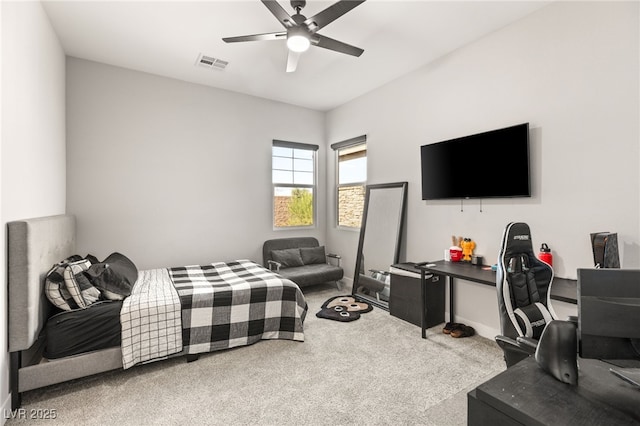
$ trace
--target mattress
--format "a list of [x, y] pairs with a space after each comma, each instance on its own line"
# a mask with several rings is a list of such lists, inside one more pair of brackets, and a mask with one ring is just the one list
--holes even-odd
[[87, 308], [60, 312], [50, 317], [45, 326], [46, 342], [44, 356], [50, 360], [97, 350], [121, 346], [121, 335], [120, 312], [122, 305], [122, 301], [106, 301], [96, 303]]

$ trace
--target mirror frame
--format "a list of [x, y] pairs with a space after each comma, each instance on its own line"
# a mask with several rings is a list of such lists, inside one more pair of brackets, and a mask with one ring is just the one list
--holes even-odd
[[400, 212], [400, 217], [397, 229], [394, 253], [394, 257], [391, 261], [390, 265], [398, 263], [403, 235], [404, 235], [404, 226], [406, 210], [406, 205], [408, 182], [397, 182], [393, 183], [367, 185], [366, 188], [363, 212], [355, 267], [352, 288], [352, 296], [358, 300], [364, 301], [387, 310], [389, 310], [388, 303], [383, 303], [373, 298], [357, 293], [359, 280], [362, 254], [365, 237], [369, 205], [369, 201], [371, 196], [371, 192], [379, 189], [398, 188], [402, 189]]

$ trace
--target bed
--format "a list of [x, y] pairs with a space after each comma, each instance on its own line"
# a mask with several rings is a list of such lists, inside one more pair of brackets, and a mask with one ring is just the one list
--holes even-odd
[[71, 215], [59, 215], [11, 222], [7, 224], [8, 246], [8, 335], [10, 358], [10, 385], [13, 409], [20, 408], [22, 392], [112, 370], [127, 368], [146, 362], [186, 355], [188, 360], [196, 359], [198, 354], [252, 344], [264, 339], [304, 340], [303, 324], [307, 309], [304, 296], [296, 284], [249, 260], [155, 269], [140, 271], [130, 296], [121, 301], [99, 302], [86, 309], [60, 312], [46, 298], [44, 292], [44, 278], [52, 266], [76, 253], [75, 218]]

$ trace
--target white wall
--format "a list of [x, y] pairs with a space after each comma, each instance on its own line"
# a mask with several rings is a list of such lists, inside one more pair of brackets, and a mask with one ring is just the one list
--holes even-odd
[[[65, 183], [65, 57], [57, 38], [39, 2], [4, 2], [0, 3], [2, 29], [1, 34], [1, 100], [1, 134], [0, 212], [2, 225], [0, 232], [0, 241], [5, 241], [6, 222], [19, 219], [64, 213], [66, 192]], [[8, 353], [0, 350], [0, 410], [10, 410]], [[3, 307], [2, 312], [7, 312], [6, 275], [6, 244], [0, 244], [0, 258], [4, 259], [0, 267], [0, 303]], [[6, 315], [0, 315], [0, 340], [2, 347], [7, 348]]]
[[[640, 267], [639, 86], [639, 43], [638, 2], [561, 2], [550, 5], [507, 27], [473, 43], [435, 62], [328, 113], [327, 118], [327, 140], [331, 143], [361, 134], [368, 135], [368, 175], [370, 183], [409, 181], [407, 261], [441, 260], [443, 249], [450, 245], [452, 234], [470, 237], [477, 242], [476, 254], [484, 255], [487, 263], [495, 263], [502, 231], [509, 221], [524, 221], [530, 225], [536, 251], [544, 241], [553, 249], [556, 276], [576, 278], [576, 268], [593, 266], [588, 233], [596, 231], [618, 232], [623, 267]], [[460, 201], [421, 201], [419, 147], [424, 144], [521, 123], [531, 122], [532, 197], [528, 199], [483, 200], [481, 213], [478, 201], [464, 201], [464, 212], [460, 212]], [[493, 337], [499, 329], [495, 288], [457, 280], [456, 318], [478, 326], [481, 334]], [[330, 245], [344, 256], [348, 274], [352, 277], [358, 236], [329, 226], [327, 238]], [[334, 198], [329, 196], [328, 224], [335, 223]], [[327, 172], [329, 188], [334, 187], [334, 161]], [[571, 311], [575, 306], [560, 306], [558, 311]]]
[[[324, 209], [320, 211], [317, 228], [304, 231], [272, 231], [271, 146], [273, 139], [324, 145], [324, 113], [217, 89], [73, 58], [67, 58], [67, 118], [68, 151], [67, 211], [78, 216], [78, 249], [81, 254], [92, 253], [102, 259], [115, 250], [128, 256], [142, 269], [248, 258], [262, 262], [261, 246], [265, 239], [298, 235], [317, 236], [323, 243], [325, 222]], [[319, 153], [318, 206], [325, 206], [325, 157], [323, 149]]]
[[[245, 257], [259, 259], [262, 240], [285, 235], [314, 235], [343, 257], [348, 276], [353, 274], [358, 233], [334, 229], [334, 165], [328, 144], [367, 133], [370, 183], [409, 181], [407, 260], [439, 259], [452, 234], [469, 236], [478, 242], [477, 252], [494, 261], [504, 224], [515, 219], [530, 223], [536, 245], [544, 241], [553, 247], [558, 276], [575, 277], [575, 268], [592, 264], [587, 234], [603, 230], [618, 232], [621, 243], [623, 267], [640, 267], [640, 203], [638, 105], [638, 3], [561, 3], [552, 5], [512, 25], [327, 114], [237, 94], [71, 58], [67, 63], [67, 157], [65, 161], [65, 56], [38, 2], [0, 2], [2, 34], [0, 218], [3, 224], [13, 219], [62, 213], [66, 210], [78, 216], [80, 253], [91, 252], [101, 257], [117, 250], [129, 255], [142, 268]], [[533, 198], [512, 200], [485, 200], [480, 214], [477, 201], [466, 202], [463, 214], [457, 202], [424, 202], [420, 200], [419, 145], [525, 121], [532, 124]], [[271, 229], [270, 143], [273, 138], [319, 144], [319, 224], [315, 230], [276, 232]], [[456, 304], [458, 318], [476, 326], [481, 333], [491, 337], [499, 329], [494, 289], [459, 281]], [[8, 408], [8, 355], [0, 352], [0, 404]], [[6, 345], [6, 318], [0, 318], [0, 339]], [[6, 307], [6, 285], [0, 286], [0, 303]], [[572, 305], [558, 304], [559, 314], [572, 312]], [[5, 262], [0, 268], [0, 281], [6, 282]]]

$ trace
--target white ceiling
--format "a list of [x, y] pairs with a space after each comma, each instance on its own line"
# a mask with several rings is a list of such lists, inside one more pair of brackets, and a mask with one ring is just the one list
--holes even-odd
[[[283, 27], [259, 0], [239, 0], [229, 1], [212, 0], [202, 1], [43, 1], [43, 5], [67, 55], [154, 74], [284, 102], [323, 111], [329, 110], [399, 77], [485, 35], [505, 26], [548, 4], [542, 1], [484, 1], [368, 0], [321, 30], [320, 34], [360, 47], [365, 51], [359, 58], [337, 53], [313, 46], [301, 56], [296, 73], [285, 73], [287, 52], [284, 41], [263, 41], [227, 44], [222, 41], [223, 37], [283, 31]], [[224, 71], [195, 66], [197, 57], [200, 53], [230, 62]], [[301, 14], [310, 17], [331, 5], [333, 1], [308, 0]], [[280, 4], [288, 13], [293, 14], [288, 0], [281, 0]]]

